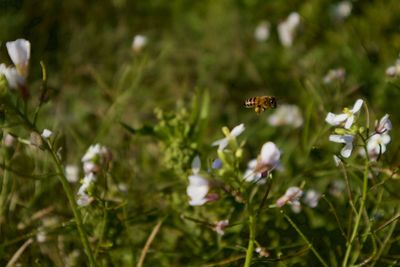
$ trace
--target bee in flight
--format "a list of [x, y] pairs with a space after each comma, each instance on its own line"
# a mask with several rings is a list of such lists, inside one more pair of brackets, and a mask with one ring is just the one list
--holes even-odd
[[247, 99], [244, 104], [246, 108], [255, 108], [255, 112], [258, 114], [259, 114], [265, 110], [268, 109], [275, 109], [277, 106], [276, 98], [273, 96], [255, 96], [257, 97], [252, 97]]

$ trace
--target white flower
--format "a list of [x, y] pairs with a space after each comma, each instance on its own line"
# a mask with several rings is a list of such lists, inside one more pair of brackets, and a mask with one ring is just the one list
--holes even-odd
[[190, 175], [189, 178], [189, 184], [187, 188], [187, 194], [190, 198], [189, 205], [194, 206], [199, 206], [204, 204], [210, 200], [207, 197], [210, 188], [209, 186], [209, 182], [205, 179], [202, 177], [198, 175]]
[[282, 104], [284, 105], [279, 106], [276, 110], [268, 119], [268, 123], [273, 126], [291, 125], [292, 126], [296, 128], [301, 126], [303, 123], [303, 119], [299, 108], [295, 105], [288, 105]]
[[358, 113], [361, 108], [363, 103], [363, 99], [358, 99], [355, 103], [352, 109], [344, 108], [344, 113], [340, 114], [337, 115], [330, 112], [327, 115], [325, 121], [330, 124], [334, 126], [337, 126], [343, 123], [344, 123], [344, 128], [346, 129], [350, 129], [355, 119], [355, 114]]
[[53, 134], [52, 131], [48, 130], [49, 129], [44, 129], [42, 133], [41, 132], [41, 136], [45, 139], [47, 139]]
[[345, 69], [341, 68], [337, 68], [339, 69], [333, 69], [329, 70], [329, 72], [324, 76], [323, 81], [326, 84], [333, 83], [331, 82], [336, 81], [343, 82], [345, 78], [346, 74], [346, 73]]
[[351, 13], [352, 9], [352, 3], [349, 1], [344, 1], [340, 2], [334, 7], [333, 14], [335, 18], [339, 20], [343, 20], [348, 17]]
[[65, 174], [68, 181], [68, 182], [73, 183], [77, 182], [79, 178], [79, 170], [77, 166], [75, 165], [67, 165], [65, 168]]
[[385, 153], [386, 149], [386, 145], [390, 143], [391, 139], [389, 135], [390, 134], [385, 133], [381, 134], [376, 134], [369, 138], [367, 145], [368, 154], [373, 158], [375, 158], [379, 155]]
[[223, 132], [225, 133], [226, 137], [218, 140], [212, 143], [212, 146], [218, 146], [218, 150], [224, 150], [228, 144], [231, 139], [236, 139], [245, 129], [245, 127], [243, 123], [239, 125], [234, 127], [230, 133], [228, 129], [227, 128], [225, 132], [223, 128]]
[[77, 202], [78, 206], [86, 206], [90, 204], [92, 202], [93, 198], [85, 194], [81, 195], [78, 195], [78, 197]]
[[109, 151], [105, 146], [101, 146], [100, 144], [95, 144], [97, 145], [92, 145], [90, 146], [81, 160], [83, 163], [84, 172], [87, 174], [90, 172], [96, 172], [100, 170], [101, 166], [105, 164], [111, 157], [111, 155]]
[[4, 75], [10, 88], [16, 89], [20, 87], [25, 85], [25, 78], [18, 73], [16, 68], [14, 67], [6, 67], [6, 65], [4, 64], [0, 64], [0, 74]]
[[298, 187], [289, 187], [283, 196], [282, 196], [276, 201], [276, 205], [277, 207], [281, 207], [285, 205], [286, 204], [288, 204], [296, 206], [300, 206], [300, 201], [299, 201], [303, 193], [303, 191]]
[[264, 42], [267, 40], [268, 40], [270, 33], [270, 23], [266, 21], [263, 21], [259, 23], [259, 24], [256, 28], [254, 34], [254, 38], [259, 42]]
[[312, 189], [311, 190], [307, 190], [305, 196], [303, 200], [305, 204], [312, 208], [318, 207], [317, 206], [319, 201], [321, 197], [321, 193], [318, 192]]
[[257, 164], [257, 160], [255, 159], [253, 159], [248, 162], [248, 164], [247, 169], [244, 174], [244, 180], [248, 182], [253, 182], [258, 181], [258, 183], [264, 183], [265, 181], [264, 179], [260, 179], [262, 178], [262, 174], [261, 173], [256, 171]]
[[391, 130], [392, 128], [392, 124], [389, 118], [389, 115], [387, 114], [385, 114], [380, 120], [378, 123], [376, 120], [375, 127], [375, 132], [379, 134], [382, 134]]
[[266, 142], [262, 147], [260, 155], [257, 162], [256, 171], [257, 171], [263, 174], [263, 173], [272, 171], [274, 169], [279, 165], [281, 152], [273, 142]]
[[28, 68], [30, 56], [30, 42], [24, 39], [18, 39], [16, 40], [11, 42], [7, 42], [6, 45], [8, 52], [9, 55], [11, 59], [16, 67], [18, 72], [21, 76], [26, 77], [27, 75]]
[[139, 52], [143, 49], [142, 48], [146, 46], [147, 42], [147, 37], [142, 35], [135, 35], [132, 42], [132, 48], [135, 52]]
[[342, 143], [345, 144], [345, 145], [341, 151], [341, 155], [345, 158], [348, 158], [351, 154], [353, 147], [353, 141], [354, 137], [351, 135], [330, 135], [329, 138], [330, 141], [338, 143]]
[[85, 176], [79, 189], [77, 194], [78, 196], [77, 204], [80, 206], [85, 206], [91, 203], [91, 202], [93, 198], [89, 195], [91, 195], [91, 191], [94, 184], [97, 179], [95, 175], [92, 173], [90, 173]]
[[283, 46], [288, 47], [290, 47], [293, 43], [294, 38], [297, 30], [300, 24], [300, 19], [301, 19], [299, 14], [295, 12], [292, 12], [285, 21], [281, 22], [278, 26], [278, 32], [279, 38]]
[[229, 220], [225, 219], [227, 220], [222, 220], [215, 223], [214, 226], [213, 230], [218, 233], [218, 234], [222, 236], [225, 232], [224, 233], [225, 228], [229, 225]]

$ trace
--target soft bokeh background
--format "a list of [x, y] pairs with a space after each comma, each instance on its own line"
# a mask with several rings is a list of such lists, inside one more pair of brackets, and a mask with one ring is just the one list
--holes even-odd
[[[245, 159], [255, 158], [264, 142], [272, 140], [284, 151], [283, 163], [285, 171], [274, 190], [282, 193], [288, 185], [304, 182], [324, 193], [334, 178], [340, 178], [340, 173], [333, 170], [332, 153], [338, 151], [337, 146], [327, 143], [328, 127], [324, 121], [327, 112], [341, 112], [342, 107], [351, 106], [357, 98], [364, 98], [372, 110], [371, 121], [389, 112], [394, 126], [391, 143], [384, 160], [391, 166], [398, 165], [400, 81], [385, 75], [386, 68], [395, 63], [400, 51], [400, 6], [397, 0], [354, 1], [351, 15], [342, 21], [335, 19], [332, 14], [336, 1], [321, 0], [299, 1], [270, 0], [206, 1], [161, 0], [139, 1], [118, 0], [108, 1], [16, 1], [0, 0], [0, 61], [10, 63], [5, 47], [6, 41], [24, 38], [31, 42], [32, 52], [29, 78], [32, 95], [38, 94], [41, 72], [39, 62], [43, 61], [47, 68], [51, 100], [45, 105], [39, 126], [58, 132], [66, 163], [80, 165], [80, 159], [89, 145], [99, 142], [110, 148], [114, 158], [112, 176], [115, 184], [124, 183], [129, 189], [119, 200], [124, 209], [114, 208], [109, 213], [107, 240], [113, 245], [104, 244], [101, 260], [107, 266], [130, 266], [135, 263], [149, 233], [160, 218], [167, 218], [146, 260], [146, 266], [193, 266], [230, 258], [245, 245], [248, 233], [232, 228], [231, 233], [222, 239], [194, 224], [180, 219], [180, 215], [191, 209], [184, 200], [187, 177], [173, 168], [177, 163], [165, 154], [171, 144], [158, 142], [156, 138], [143, 134], [133, 135], [120, 125], [121, 121], [135, 128], [158, 123], [154, 109], [162, 109], [165, 113], [188, 109], [189, 115], [198, 98], [209, 99], [209, 104], [200, 101], [207, 111], [207, 120], [196, 139], [177, 145], [177, 149], [190, 149], [181, 163], [190, 171], [189, 160], [195, 151], [203, 155], [215, 151], [209, 145], [221, 136], [220, 127], [246, 123], [246, 142]], [[2, 242], [16, 241], [0, 247], [0, 264], [4, 264], [20, 245], [17, 241], [41, 228], [41, 220], [35, 221], [23, 230], [17, 229], [17, 224], [25, 221], [37, 211], [51, 206], [60, 226], [48, 238], [48, 244], [33, 244], [23, 257], [22, 262], [36, 262], [38, 266], [62, 265], [63, 256], [51, 244], [60, 244], [63, 237], [68, 247], [61, 250], [70, 253], [80, 242], [70, 235], [66, 218], [71, 218], [61, 187], [56, 179], [33, 180], [16, 177], [14, 183], [14, 208], [0, 234]], [[259, 116], [243, 107], [243, 100], [257, 95], [275, 95], [279, 103], [298, 105], [306, 122], [300, 129], [267, 125], [268, 110]], [[337, 244], [333, 237], [339, 238], [331, 216], [325, 212], [328, 206], [325, 202], [318, 210], [305, 212], [298, 219], [300, 225], [308, 226], [310, 239], [321, 243], [321, 255], [333, 257], [323, 246]], [[294, 232], [282, 218], [267, 217], [268, 228], [260, 228], [260, 238], [268, 247], [286, 249], [283, 245], [303, 247], [301, 239], [293, 239]], [[292, 47], [282, 47], [275, 27], [293, 11], [298, 11], [303, 22]], [[271, 23], [270, 39], [259, 43], [254, 37], [254, 29], [263, 19]], [[324, 85], [323, 78], [331, 69], [341, 67], [347, 71], [345, 81]], [[300, 252], [294, 255], [286, 255], [291, 264], [317, 263], [312, 254]], [[149, 43], [138, 53], [132, 52], [132, 38], [138, 34], [146, 36]], [[392, 189], [389, 204], [397, 205], [400, 195]], [[88, 215], [87, 223], [88, 229], [95, 229], [96, 221]], [[35, 162], [37, 170], [46, 169], [46, 163]], [[82, 250], [77, 266], [83, 266], [84, 257]], [[337, 205], [346, 207], [345, 201], [339, 200]], [[214, 215], [228, 212], [215, 210]], [[200, 217], [202, 212], [190, 210]], [[204, 165], [210, 159], [203, 156]]]

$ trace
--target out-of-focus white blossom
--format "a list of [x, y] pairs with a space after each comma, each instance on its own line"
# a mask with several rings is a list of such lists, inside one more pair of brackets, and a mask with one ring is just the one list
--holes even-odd
[[140, 52], [147, 44], [147, 37], [142, 35], [135, 35], [132, 42], [132, 48], [134, 52]]
[[330, 112], [327, 115], [325, 121], [330, 124], [334, 126], [337, 126], [343, 123], [344, 123], [344, 128], [346, 129], [350, 129], [350, 128], [354, 122], [355, 118], [355, 114], [357, 114], [360, 110], [362, 106], [363, 102], [363, 100], [362, 99], [358, 99], [355, 103], [352, 109], [345, 108], [342, 114], [337, 115]]
[[101, 144], [97, 144], [95, 145], [91, 145], [88, 149], [84, 156], [82, 158], [83, 165], [84, 171], [86, 174], [92, 172], [98, 172], [101, 168], [101, 166], [105, 165], [111, 158], [111, 156], [110, 151], [104, 146], [99, 145]]
[[282, 22], [278, 25], [278, 32], [279, 38], [283, 46], [288, 47], [292, 46], [297, 30], [300, 24], [301, 19], [299, 14], [297, 12], [293, 12], [291, 13], [290, 13], [286, 20]]
[[213, 230], [218, 234], [222, 236], [225, 232], [224, 233], [225, 228], [229, 225], [229, 220], [225, 219], [227, 220], [222, 220], [215, 223]]
[[245, 127], [243, 123], [241, 124], [236, 126], [230, 131], [225, 127], [224, 126], [223, 131], [226, 137], [218, 140], [212, 143], [212, 146], [218, 146], [218, 150], [220, 151], [225, 149], [227, 146], [230, 140], [235, 139], [245, 130]]
[[85, 206], [91, 203], [92, 199], [92, 197], [91, 197], [94, 184], [96, 182], [97, 178], [94, 174], [95, 173], [89, 173], [83, 178], [82, 183], [78, 191], [77, 196], [78, 194], [77, 204], [80, 206]]
[[344, 68], [336, 68], [338, 69], [333, 69], [329, 70], [327, 74], [324, 76], [323, 81], [325, 84], [329, 84], [335, 81], [342, 82], [344, 81], [346, 76], [346, 72]]
[[329, 194], [337, 198], [339, 198], [343, 195], [344, 189], [345, 191], [346, 186], [344, 182], [345, 181], [339, 180], [334, 180], [329, 186]]
[[303, 119], [299, 108], [295, 105], [290, 105], [282, 104], [284, 105], [280, 105], [272, 115], [268, 117], [268, 123], [273, 126], [280, 126], [287, 125], [292, 126], [296, 128], [301, 126], [303, 123]]
[[44, 129], [42, 133], [41, 132], [41, 136], [45, 139], [47, 139], [53, 134], [52, 131], [48, 130], [49, 129]]
[[337, 20], [341, 21], [345, 19], [349, 16], [350, 16], [352, 9], [352, 3], [349, 1], [341, 1], [334, 6], [333, 11], [333, 15]]
[[270, 35], [270, 23], [266, 21], [263, 21], [259, 23], [254, 32], [254, 38], [259, 42], [263, 42], [267, 41]]
[[392, 128], [392, 124], [389, 118], [389, 116], [390, 115], [386, 114], [380, 119], [379, 123], [378, 121], [376, 121], [375, 126], [375, 132], [379, 134], [382, 134], [387, 132], [391, 130]]
[[189, 205], [194, 206], [199, 206], [204, 204], [210, 200], [207, 197], [210, 188], [208, 180], [199, 175], [190, 175], [189, 178], [189, 184], [187, 188], [187, 194], [190, 198]]
[[79, 168], [75, 165], [67, 165], [65, 168], [65, 174], [68, 181], [68, 182], [73, 183], [77, 182], [79, 179]]
[[16, 138], [12, 135], [7, 133], [3, 137], [3, 143], [5, 147], [12, 147], [15, 143], [16, 142]]
[[390, 66], [386, 69], [386, 72], [385, 72], [387, 76], [392, 78], [395, 77], [399, 76], [400, 74], [400, 59], [397, 59], [394, 65]]
[[300, 201], [299, 201], [302, 195], [303, 195], [303, 191], [298, 187], [289, 187], [283, 196], [282, 196], [276, 201], [276, 205], [277, 207], [281, 207], [287, 204], [295, 206], [301, 206]]
[[312, 189], [308, 190], [307, 190], [303, 199], [303, 202], [307, 205], [312, 208], [314, 208], [318, 206], [318, 203], [321, 197], [321, 193], [318, 192]]
[[346, 145], [341, 149], [341, 155], [345, 158], [351, 157], [349, 156], [351, 155], [353, 148], [353, 141], [354, 137], [352, 135], [348, 135], [347, 134], [343, 135], [330, 135], [329, 138], [330, 141], [338, 143], [342, 143]]
[[255, 249], [256, 253], [258, 253], [260, 257], [264, 257], [266, 258], [270, 256], [270, 254], [266, 248], [264, 247], [258, 247]]

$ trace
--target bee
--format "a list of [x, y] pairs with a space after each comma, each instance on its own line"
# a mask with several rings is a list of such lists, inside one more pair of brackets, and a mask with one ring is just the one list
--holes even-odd
[[258, 114], [259, 114], [265, 110], [268, 109], [275, 109], [277, 106], [276, 98], [273, 96], [255, 96], [257, 97], [252, 97], [245, 100], [244, 104], [246, 108], [255, 108], [255, 112]]

